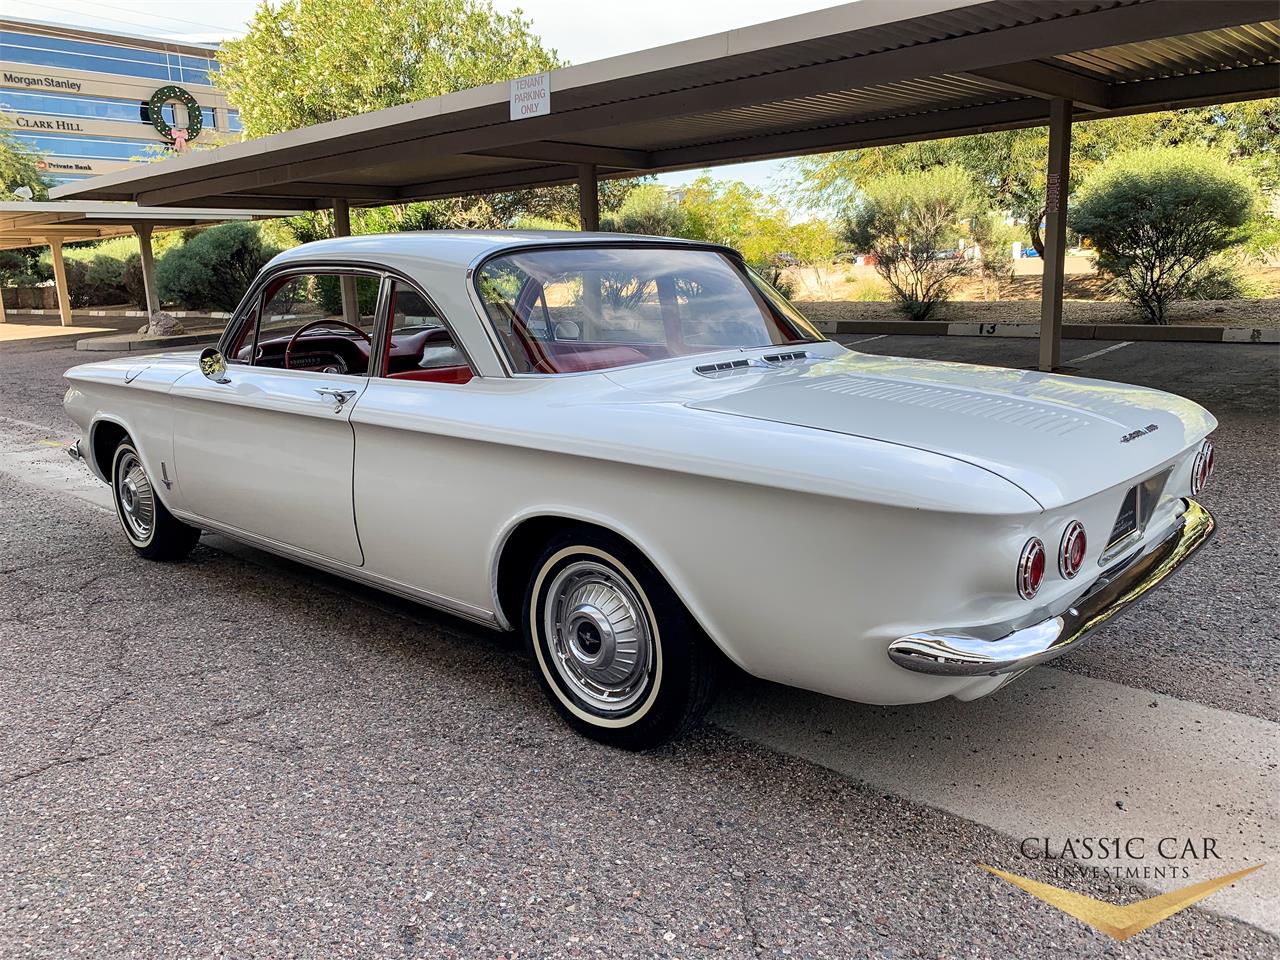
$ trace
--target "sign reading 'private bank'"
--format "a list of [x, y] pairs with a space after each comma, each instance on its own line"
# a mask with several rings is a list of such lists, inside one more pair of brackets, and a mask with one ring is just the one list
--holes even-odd
[[32, 75], [11, 73], [6, 71], [2, 75], [4, 84], [17, 87], [31, 88], [35, 87], [80, 92], [82, 88], [81, 82], [47, 75]]

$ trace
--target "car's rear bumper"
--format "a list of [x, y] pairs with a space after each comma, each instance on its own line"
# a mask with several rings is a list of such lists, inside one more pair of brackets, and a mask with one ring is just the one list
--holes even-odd
[[900, 666], [915, 672], [952, 677], [992, 676], [1017, 672], [1064, 654], [1099, 627], [1123, 613], [1155, 587], [1167, 579], [1211, 538], [1216, 526], [1212, 515], [1195, 500], [1185, 499], [1183, 513], [1173, 528], [1153, 547], [1105, 573], [1062, 613], [1014, 630], [994, 640], [979, 638], [976, 630], [964, 628], [919, 633], [893, 641], [888, 648], [889, 657]]

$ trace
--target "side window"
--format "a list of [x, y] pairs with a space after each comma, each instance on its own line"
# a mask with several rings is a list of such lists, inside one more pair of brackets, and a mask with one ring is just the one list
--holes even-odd
[[235, 353], [235, 360], [262, 366], [364, 376], [369, 372], [380, 279], [370, 274], [315, 273], [289, 274], [270, 285], [264, 293], [255, 335], [251, 325]]
[[390, 314], [388, 346], [384, 369], [388, 378], [443, 383], [465, 383], [471, 379], [472, 373], [466, 357], [454, 340], [450, 332], [427, 299], [409, 284], [393, 280], [389, 304]]

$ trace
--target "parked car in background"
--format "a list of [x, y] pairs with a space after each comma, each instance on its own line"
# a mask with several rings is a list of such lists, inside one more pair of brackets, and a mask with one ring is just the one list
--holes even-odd
[[212, 350], [107, 360], [70, 369], [66, 409], [84, 433], [73, 449], [112, 490], [125, 539], [144, 558], [180, 560], [207, 529], [525, 637], [542, 689], [575, 729], [618, 747], [646, 748], [675, 736], [707, 709], [725, 659], [760, 677], [854, 700], [896, 704], [987, 695], [1028, 668], [1069, 650], [1166, 579], [1207, 541], [1215, 524], [1195, 498], [1213, 473], [1212, 416], [1193, 402], [1159, 391], [1088, 379], [861, 354], [826, 339], [730, 250], [706, 244], [608, 234], [451, 232], [343, 238], [294, 247], [267, 264]]

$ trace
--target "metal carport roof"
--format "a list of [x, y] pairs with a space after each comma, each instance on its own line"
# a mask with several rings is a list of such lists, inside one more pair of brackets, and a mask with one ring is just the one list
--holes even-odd
[[[64, 243], [102, 239], [133, 234], [138, 236], [148, 313], [154, 313], [160, 306], [156, 292], [151, 238], [152, 232], [288, 215], [288, 211], [224, 209], [151, 208], [125, 203], [74, 200], [50, 202], [32, 201], [0, 201], [0, 251], [46, 244], [51, 250], [58, 306], [62, 325], [69, 326], [73, 323], [70, 295], [62, 249]], [[0, 298], [0, 322], [6, 322], [4, 303]]]
[[507, 84], [494, 84], [172, 159], [59, 187], [52, 195], [157, 204], [308, 209], [330, 206], [335, 199], [373, 205], [574, 182], [587, 164], [602, 178], [1046, 124], [1052, 99], [1069, 100], [1078, 120], [1280, 94], [1280, 22], [1274, 0], [867, 0], [555, 71], [550, 76], [550, 114], [511, 121]]
[[25, 202], [0, 202], [0, 250], [47, 244], [53, 241], [72, 242], [101, 239], [134, 234], [139, 226], [161, 231], [196, 226], [205, 226], [231, 221], [242, 221], [289, 215], [289, 211], [279, 211], [190, 208], [147, 208], [129, 204], [83, 201]]

